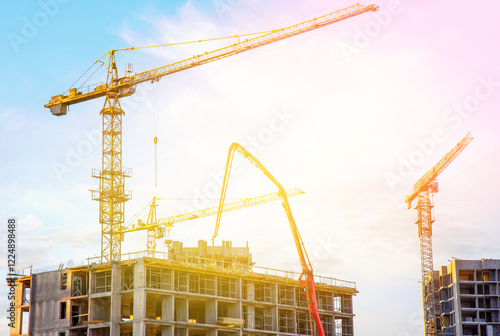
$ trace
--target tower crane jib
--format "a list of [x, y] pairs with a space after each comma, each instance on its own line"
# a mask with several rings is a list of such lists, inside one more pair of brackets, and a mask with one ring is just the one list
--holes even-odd
[[131, 176], [131, 170], [122, 168], [122, 119], [124, 112], [121, 108], [120, 99], [134, 94], [136, 86], [141, 83], [154, 80], [158, 80], [162, 77], [247, 51], [301, 34], [357, 16], [364, 13], [377, 11], [379, 6], [373, 5], [366, 6], [358, 4], [286, 28], [280, 29], [215, 50], [174, 63], [139, 73], [134, 75], [129, 71], [123, 76], [119, 76], [115, 60], [115, 51], [126, 50], [131, 50], [135, 48], [117, 49], [109, 51], [108, 56], [107, 82], [81, 91], [75, 88], [70, 89], [67, 95], [63, 94], [52, 96], [49, 102], [43, 106], [49, 108], [52, 114], [58, 116], [67, 114], [68, 106], [101, 97], [105, 97], [104, 105], [101, 111], [103, 136], [102, 145], [102, 165], [100, 171], [94, 170], [92, 175], [99, 179], [99, 189], [92, 192], [92, 199], [99, 201], [99, 220], [101, 224], [101, 262], [119, 261], [121, 257], [121, 234], [124, 221], [124, 203], [131, 198], [131, 193], [124, 190], [124, 179]]

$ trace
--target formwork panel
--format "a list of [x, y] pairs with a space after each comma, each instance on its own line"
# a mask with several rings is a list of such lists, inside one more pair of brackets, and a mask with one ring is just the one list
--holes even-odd
[[184, 271], [174, 270], [174, 290], [176, 291], [187, 292], [189, 287], [189, 273]]

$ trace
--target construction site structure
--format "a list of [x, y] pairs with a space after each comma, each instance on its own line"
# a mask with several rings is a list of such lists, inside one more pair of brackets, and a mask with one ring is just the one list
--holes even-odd
[[438, 334], [441, 329], [437, 317], [439, 314], [436, 302], [436, 290], [435, 292], [436, 273], [433, 266], [432, 241], [433, 208], [434, 206], [432, 197], [434, 193], [438, 193], [438, 185], [436, 180], [439, 175], [465, 148], [473, 139], [469, 132], [465, 137], [434, 166], [423, 175], [415, 184], [411, 192], [405, 199], [408, 209], [410, 209], [412, 201], [418, 197], [417, 206], [416, 204], [417, 216], [418, 233], [420, 240], [421, 270], [424, 329], [425, 336], [433, 336]]
[[[310, 325], [307, 299], [298, 280], [300, 273], [259, 267], [254, 265], [248, 247], [233, 247], [229, 240], [216, 247], [215, 253], [219, 264], [214, 264], [210, 257], [212, 252], [206, 241], [199, 241], [198, 246], [186, 248], [181, 242], [172, 242], [172, 249], [168, 254], [157, 252], [157, 258], [147, 258], [146, 252], [125, 254], [122, 261], [102, 264], [99, 258], [89, 259], [87, 264], [69, 267], [60, 266], [52, 270], [35, 271], [17, 280], [15, 290], [16, 298], [15, 307], [16, 325], [11, 331], [11, 336], [27, 335], [44, 336], [233, 336], [314, 335], [314, 325]], [[318, 309], [326, 336], [353, 336], [353, 298], [358, 292], [354, 282], [316, 275]]]
[[119, 51], [139, 49], [139, 48], [114, 49], [94, 63], [105, 63], [100, 60], [107, 56], [107, 78], [105, 83], [94, 86], [90, 86], [85, 89], [79, 88], [71, 88], [67, 94], [59, 94], [52, 97], [45, 107], [49, 108], [53, 115], [59, 116], [67, 114], [68, 106], [97, 98], [105, 97], [104, 105], [100, 113], [102, 117], [102, 170], [93, 170], [92, 176], [99, 179], [99, 189], [92, 191], [92, 199], [99, 201], [99, 221], [101, 225], [101, 251], [100, 255], [102, 263], [121, 260], [121, 246], [125, 204], [132, 196], [131, 192], [125, 190], [125, 178], [131, 176], [131, 169], [122, 168], [122, 120], [124, 113], [121, 107], [120, 99], [133, 95], [136, 90], [136, 86], [141, 83], [158, 81], [165, 76], [189, 69], [279, 41], [323, 27], [369, 12], [378, 11], [378, 6], [372, 5], [365, 6], [357, 4], [289, 27], [276, 30], [242, 41], [180, 61], [136, 74], [132, 74], [133, 70], [131, 63], [126, 66], [124, 73], [120, 76], [115, 60], [115, 54]]
[[455, 259], [448, 265], [439, 267], [439, 283], [438, 296], [442, 311], [440, 316], [444, 335], [465, 336], [500, 336], [500, 259], [465, 260]]

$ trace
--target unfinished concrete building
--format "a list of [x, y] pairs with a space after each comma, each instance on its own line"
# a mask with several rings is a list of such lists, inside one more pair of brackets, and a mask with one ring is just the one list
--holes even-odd
[[[155, 258], [145, 257], [145, 253], [123, 255], [121, 262], [102, 264], [90, 260], [87, 265], [68, 267], [36, 273], [20, 278], [17, 283], [16, 294], [16, 328], [11, 329], [11, 335], [58, 336], [116, 336], [120, 335], [149, 336], [209, 336], [312, 335], [305, 293], [297, 281], [298, 273], [254, 266], [248, 247], [232, 247], [231, 241], [215, 248], [215, 263], [205, 241], [200, 241], [197, 248], [186, 248], [179, 242], [173, 242], [170, 253], [156, 253]], [[354, 282], [316, 275], [316, 285], [319, 310], [326, 334], [330, 336], [353, 336], [353, 311], [352, 298], [357, 292]], [[23, 312], [29, 324], [22, 329]]]
[[449, 265], [440, 267], [439, 272], [440, 286], [438, 292], [442, 310], [441, 317], [441, 322], [444, 332], [449, 335], [464, 336], [500, 336], [500, 260], [487, 259], [475, 260], [461, 260], [455, 259]]

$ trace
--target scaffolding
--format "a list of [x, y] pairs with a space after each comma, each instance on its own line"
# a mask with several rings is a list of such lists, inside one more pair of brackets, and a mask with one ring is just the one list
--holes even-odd
[[330, 311], [333, 310], [333, 305], [334, 307], [333, 300], [333, 293], [331, 292], [322, 291], [318, 290], [316, 293], [318, 305], [318, 309]]
[[247, 280], [243, 280], [242, 283], [242, 291], [241, 289], [242, 295], [242, 299], [245, 300], [249, 300], [248, 289], [249, 285], [249, 281]]
[[294, 311], [292, 310], [282, 309], [278, 309], [279, 328], [279, 332], [286, 333], [295, 333], [295, 324]]
[[108, 270], [104, 271], [96, 272], [94, 278], [94, 289], [93, 293], [100, 293], [107, 292], [111, 291], [111, 270]]
[[242, 306], [242, 316], [244, 321], [243, 326], [243, 328], [252, 328], [253, 330], [253, 326], [249, 326], [249, 322], [248, 321], [249, 319], [248, 306], [244, 304]]
[[[172, 287], [172, 274], [171, 270], [160, 267], [149, 266], [145, 268], [146, 272], [146, 287], [156, 289], [163, 289], [170, 290]], [[133, 271], [128, 273], [129, 278], [128, 285], [133, 287]]]
[[278, 300], [279, 304], [288, 305], [293, 306], [295, 302], [294, 295], [294, 288], [293, 286], [278, 284]]
[[352, 297], [348, 295], [339, 294], [335, 293], [333, 297], [333, 310], [334, 312], [351, 314], [353, 312], [352, 305]]
[[353, 334], [353, 330], [352, 319], [340, 318], [336, 318], [334, 324], [335, 322], [335, 336], [349, 336]]
[[192, 293], [200, 293], [200, 274], [190, 273], [189, 276], [189, 292]]
[[296, 305], [299, 307], [308, 308], [308, 304], [306, 296], [303, 288], [299, 287], [296, 287], [295, 290], [296, 297], [297, 303]]
[[296, 314], [296, 318], [297, 334], [304, 335], [309, 335], [311, 334], [310, 329], [310, 321], [308, 312], [297, 312]]
[[189, 282], [189, 276], [188, 272], [181, 271], [177, 270], [174, 270], [174, 289], [175, 291], [188, 292]]
[[322, 322], [325, 333], [325, 335], [333, 335], [333, 327], [334, 323], [333, 320], [333, 316], [329, 315], [320, 315], [321, 322]]
[[216, 287], [215, 285], [216, 281], [216, 277], [213, 275], [201, 273], [199, 279], [200, 277], [199, 284], [200, 290], [200, 294], [212, 295], [216, 295]]
[[271, 289], [271, 283], [265, 282], [254, 282], [255, 290], [255, 301], [266, 302], [270, 303], [272, 302]]
[[268, 308], [255, 307], [255, 329], [272, 331], [273, 329], [273, 320], [272, 309]]
[[238, 296], [237, 283], [237, 279], [235, 278], [219, 276], [218, 279], [218, 295], [220, 296], [232, 298], [237, 298]]

